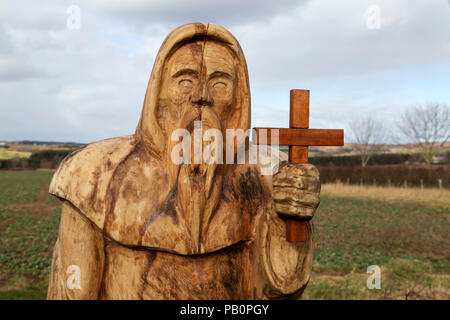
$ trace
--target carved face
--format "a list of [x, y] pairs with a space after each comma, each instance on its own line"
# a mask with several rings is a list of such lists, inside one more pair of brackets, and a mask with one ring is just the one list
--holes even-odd
[[189, 43], [179, 48], [170, 58], [166, 64], [164, 72], [160, 103], [160, 107], [165, 111], [165, 119], [171, 124], [167, 125], [161, 124], [169, 134], [177, 125], [185, 126], [178, 121], [193, 108], [198, 108], [197, 120], [204, 120], [204, 114], [216, 113], [221, 125], [212, 127], [225, 129], [235, 100], [236, 82], [237, 78], [233, 56], [225, 46], [212, 41]]
[[[201, 236], [208, 228], [210, 219], [217, 207], [222, 195], [224, 177], [228, 176], [234, 170], [233, 166], [220, 165], [215, 161], [210, 162], [200, 155], [201, 163], [195, 161], [195, 147], [203, 143], [203, 150], [217, 140], [215, 135], [209, 142], [207, 136], [196, 138], [197, 127], [193, 128], [197, 121], [201, 121], [203, 133], [222, 131], [223, 138], [226, 139], [226, 129], [247, 130], [250, 126], [250, 91], [245, 58], [238, 42], [228, 31], [216, 25], [196, 23], [182, 26], [171, 32], [162, 45], [157, 55], [145, 96], [143, 110], [136, 132], [137, 142], [142, 142], [149, 156], [154, 160], [153, 165], [158, 165], [166, 184], [172, 189], [168, 196], [174, 197], [177, 212], [183, 217], [194, 240], [194, 247], [198, 248]], [[175, 130], [183, 132], [183, 137], [194, 137], [190, 141], [193, 145], [190, 164], [187, 160], [189, 156], [183, 147], [179, 155], [183, 162], [173, 161], [171, 156], [175, 146], [179, 144]], [[214, 155], [220, 154], [219, 149], [214, 149]], [[186, 128], [192, 135], [186, 135]], [[224, 149], [223, 160], [227, 156]], [[176, 137], [172, 140], [173, 132]]]
[[[165, 131], [168, 146], [166, 159], [170, 158], [173, 144], [178, 143], [171, 140], [172, 132], [177, 129], [186, 129], [192, 133], [195, 121], [201, 120], [203, 133], [209, 129], [220, 129], [223, 134], [233, 113], [236, 100], [237, 75], [234, 58], [228, 48], [214, 41], [190, 42], [178, 48], [165, 63], [162, 76], [162, 83], [159, 100], [157, 116], [160, 127]], [[203, 223], [206, 228], [207, 224], [200, 221], [209, 216], [219, 202], [222, 179], [217, 170], [217, 163], [205, 163], [201, 153], [202, 163], [195, 163], [193, 147], [190, 164], [168, 164], [169, 175], [177, 186], [176, 200], [194, 238], [195, 248], [200, 241], [201, 227]], [[201, 141], [204, 149], [207, 142]], [[192, 147], [195, 139], [191, 139]]]

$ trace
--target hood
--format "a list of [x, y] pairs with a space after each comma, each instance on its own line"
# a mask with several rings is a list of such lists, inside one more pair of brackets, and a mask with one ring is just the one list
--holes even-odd
[[135, 134], [137, 142], [142, 142], [149, 153], [160, 160], [167, 146], [161, 141], [167, 141], [165, 134], [157, 120], [158, 104], [162, 83], [162, 78], [165, 65], [169, 58], [177, 49], [187, 43], [195, 41], [216, 41], [227, 47], [231, 51], [235, 58], [237, 63], [237, 72], [236, 103], [229, 122], [226, 129], [241, 129], [246, 130], [250, 128], [250, 118], [251, 114], [250, 105], [250, 92], [247, 67], [245, 58], [239, 43], [232, 34], [222, 27], [211, 23], [193, 23], [180, 26], [169, 34], [164, 41], [156, 57], [148, 85], [141, 115]]

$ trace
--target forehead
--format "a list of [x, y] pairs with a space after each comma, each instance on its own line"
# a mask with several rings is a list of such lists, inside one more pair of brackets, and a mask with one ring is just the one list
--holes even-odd
[[175, 51], [169, 60], [169, 68], [171, 75], [183, 69], [190, 69], [199, 71], [202, 61], [206, 67], [208, 75], [209, 74], [219, 71], [226, 72], [232, 75], [234, 74], [234, 60], [230, 51], [226, 46], [214, 41], [208, 41], [204, 42], [195, 42], [186, 44]]

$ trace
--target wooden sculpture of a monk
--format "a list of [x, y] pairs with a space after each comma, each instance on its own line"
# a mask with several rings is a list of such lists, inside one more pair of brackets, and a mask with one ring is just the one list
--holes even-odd
[[[260, 165], [247, 163], [222, 164], [213, 162], [189, 163], [174, 163], [172, 133], [177, 129], [194, 130], [194, 123], [201, 121], [203, 129], [212, 128], [224, 131], [228, 129], [249, 129], [251, 112], [249, 82], [245, 58], [238, 42], [226, 29], [213, 24], [196, 23], [182, 26], [170, 33], [162, 45], [156, 58], [146, 93], [141, 116], [135, 134], [91, 143], [67, 156], [56, 172], [50, 186], [50, 193], [62, 201], [62, 212], [58, 237], [54, 250], [48, 294], [48, 299], [275, 299], [300, 297], [309, 280], [312, 263], [312, 227], [307, 223], [307, 238], [305, 242], [291, 243], [286, 240], [285, 218], [304, 219], [312, 216], [319, 203], [320, 183], [317, 169], [313, 165], [281, 163], [275, 176], [262, 175]], [[77, 285], [70, 285], [73, 270], [77, 271]]]

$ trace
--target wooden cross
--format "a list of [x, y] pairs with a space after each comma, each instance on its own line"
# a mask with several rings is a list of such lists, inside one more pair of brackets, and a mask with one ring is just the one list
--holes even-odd
[[[290, 91], [290, 121], [289, 128], [254, 128], [256, 135], [256, 143], [261, 145], [259, 137], [260, 130], [263, 129], [263, 133], [267, 135], [265, 144], [271, 145], [271, 129], [279, 130], [279, 145], [285, 145], [289, 146], [289, 161], [292, 163], [308, 163], [308, 146], [344, 146], [343, 135], [344, 133], [342, 129], [309, 129], [309, 90], [294, 89]], [[299, 220], [287, 219], [287, 239], [291, 242], [302, 242], [306, 241], [306, 225], [307, 221], [303, 220]]]

